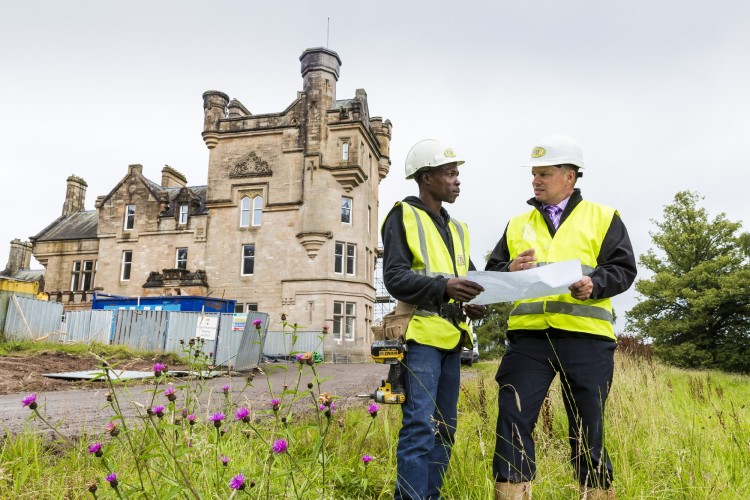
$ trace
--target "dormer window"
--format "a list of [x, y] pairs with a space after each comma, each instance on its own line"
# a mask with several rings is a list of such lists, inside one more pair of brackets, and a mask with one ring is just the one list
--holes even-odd
[[181, 204], [180, 206], [179, 204], [179, 209], [178, 224], [182, 225], [186, 225], [188, 223], [189, 211], [189, 206], [186, 204]]

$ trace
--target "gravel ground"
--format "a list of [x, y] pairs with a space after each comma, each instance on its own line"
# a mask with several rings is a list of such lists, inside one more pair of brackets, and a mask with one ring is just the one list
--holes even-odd
[[[28, 393], [36, 392], [40, 412], [62, 433], [69, 436], [81, 435], [82, 430], [96, 435], [114, 414], [106, 399], [108, 389], [103, 381], [75, 382], [48, 382], [38, 373], [90, 370], [96, 366], [73, 368], [74, 363], [67, 363], [68, 371], [46, 362], [43, 371], [27, 357], [21, 367], [25, 372], [8, 375], [9, 357], [0, 357], [0, 366], [4, 365], [6, 373], [0, 375], [9, 386], [0, 397], [0, 419], [5, 433], [15, 434], [27, 427], [51, 436], [52, 432], [41, 422], [29, 419], [31, 412], [28, 407], [23, 407], [21, 401]], [[262, 369], [255, 371], [252, 385], [248, 387], [245, 374], [226, 375], [206, 380], [202, 397], [206, 414], [220, 409], [224, 401], [222, 386], [230, 385], [232, 400], [252, 408], [264, 407], [272, 397], [279, 397], [285, 385], [295, 388], [300, 373], [296, 363], [281, 362], [263, 365]], [[381, 364], [372, 363], [356, 364], [324, 364], [314, 365], [319, 380], [323, 380], [322, 390], [337, 397], [337, 408], [352, 405], [368, 405], [372, 400], [360, 394], [370, 394], [387, 374], [388, 368]], [[117, 389], [125, 417], [132, 417], [150, 407], [154, 387], [152, 383], [133, 384]], [[315, 379], [310, 367], [304, 366], [299, 388], [304, 389]], [[199, 382], [175, 377], [172, 381], [175, 386]], [[164, 396], [160, 394], [154, 404], [166, 404]], [[134, 370], [137, 364], [131, 364], [125, 369]], [[144, 361], [149, 370], [150, 361]], [[14, 387], [23, 387], [11, 393]], [[179, 409], [181, 402], [178, 398], [177, 403]]]

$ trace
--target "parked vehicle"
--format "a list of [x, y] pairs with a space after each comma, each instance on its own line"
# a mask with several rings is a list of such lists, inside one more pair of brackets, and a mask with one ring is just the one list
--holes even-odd
[[477, 338], [476, 334], [473, 334], [473, 349], [464, 348], [461, 353], [460, 359], [462, 364], [467, 364], [470, 366], [479, 359], [479, 352]]

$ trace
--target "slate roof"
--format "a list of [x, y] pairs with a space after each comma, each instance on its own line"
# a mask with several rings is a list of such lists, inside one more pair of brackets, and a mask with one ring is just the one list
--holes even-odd
[[31, 238], [34, 241], [49, 241], [66, 240], [97, 239], [98, 215], [96, 210], [80, 211], [72, 214], [66, 217], [60, 217], [36, 235]]
[[44, 278], [45, 273], [45, 269], [20, 269], [13, 274], [13, 275], [9, 277], [20, 281], [33, 282], [37, 282]]

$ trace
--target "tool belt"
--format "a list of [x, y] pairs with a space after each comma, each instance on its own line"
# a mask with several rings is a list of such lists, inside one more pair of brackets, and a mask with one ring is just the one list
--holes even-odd
[[463, 310], [462, 304], [457, 302], [451, 302], [447, 303], [443, 303], [438, 306], [418, 306], [417, 313], [421, 311], [431, 314], [435, 314], [449, 320], [454, 320], [458, 322], [462, 322], [466, 320], [466, 316]]
[[383, 338], [387, 340], [400, 339], [404, 339], [408, 325], [417, 308], [417, 306], [398, 301], [395, 309], [383, 317]]

